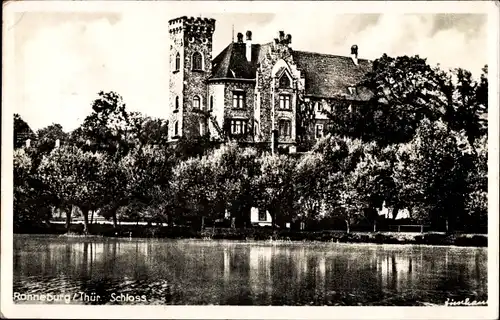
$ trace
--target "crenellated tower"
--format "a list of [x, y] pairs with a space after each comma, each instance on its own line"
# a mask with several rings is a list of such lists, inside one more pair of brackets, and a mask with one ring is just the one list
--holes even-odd
[[204, 135], [207, 129], [206, 117], [198, 111], [205, 111], [208, 105], [207, 88], [206, 81], [211, 74], [213, 35], [215, 28], [215, 19], [187, 17], [180, 17], [169, 21], [170, 53], [169, 107], [170, 137], [174, 139], [181, 137], [193, 137]]

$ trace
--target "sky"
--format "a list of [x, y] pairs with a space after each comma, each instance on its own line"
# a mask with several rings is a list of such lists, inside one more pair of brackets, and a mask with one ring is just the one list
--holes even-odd
[[292, 49], [344, 55], [349, 55], [351, 45], [358, 44], [360, 58], [375, 59], [386, 53], [391, 56], [408, 55], [419, 55], [428, 59], [431, 64], [439, 63], [444, 69], [460, 67], [470, 70], [477, 78], [488, 59], [487, 40], [487, 15], [476, 14], [333, 14], [311, 9], [298, 12], [277, 13], [200, 13], [166, 10], [143, 6], [140, 10], [117, 12], [63, 12], [47, 11], [16, 13], [14, 23], [10, 28], [14, 34], [15, 111], [35, 130], [59, 122], [67, 132], [77, 128], [91, 111], [90, 105], [100, 91], [113, 90], [123, 96], [128, 110], [138, 111], [153, 117], [166, 117], [168, 104], [169, 57], [168, 20], [180, 16], [202, 16], [216, 19], [213, 50], [213, 58], [231, 42], [233, 25], [235, 33], [252, 30], [254, 43], [270, 42], [282, 30], [292, 35]]

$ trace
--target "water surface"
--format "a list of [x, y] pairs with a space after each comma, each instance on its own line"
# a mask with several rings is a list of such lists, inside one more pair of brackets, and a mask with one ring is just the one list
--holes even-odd
[[[66, 238], [51, 236], [15, 235], [14, 240], [14, 292], [25, 294], [74, 294], [78, 292], [100, 297], [99, 301], [73, 300], [69, 303], [98, 304], [129, 304], [252, 305], [402, 305], [443, 304], [448, 299], [487, 300], [487, 248], [396, 245], [314, 243], [284, 243], [186, 240], [114, 239], [110, 238], [96, 239]], [[145, 296], [145, 300], [116, 301], [116, 295]]]

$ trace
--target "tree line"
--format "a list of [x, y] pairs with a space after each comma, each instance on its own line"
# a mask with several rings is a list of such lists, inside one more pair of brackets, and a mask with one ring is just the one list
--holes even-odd
[[[250, 226], [250, 208], [255, 207], [269, 212], [274, 226], [284, 227], [287, 222], [317, 222], [332, 219], [342, 220], [348, 233], [352, 224], [362, 222], [375, 223], [379, 218], [378, 212], [383, 206], [391, 208], [393, 218], [400, 209], [407, 209], [412, 220], [431, 225], [433, 230], [473, 230], [487, 223], [487, 66], [478, 80], [474, 79], [469, 71], [458, 69], [447, 72], [428, 65], [425, 60], [417, 56], [392, 58], [385, 55], [373, 62], [373, 68], [358, 86], [372, 92], [372, 99], [355, 105], [341, 97], [330, 100], [331, 108], [323, 110], [331, 120], [326, 136], [316, 141], [304, 130], [313, 119], [312, 103], [303, 99], [299, 101], [303, 116], [297, 119], [299, 142], [308, 145], [311, 151], [298, 155], [273, 153], [259, 148], [239, 145], [237, 141], [222, 142], [206, 137], [169, 143], [168, 122], [128, 111], [121, 96], [114, 92], [100, 92], [92, 104], [92, 111], [76, 130], [66, 134], [58, 123], [34, 132], [18, 115], [14, 115], [14, 224], [18, 227], [34, 224], [49, 223], [54, 207], [65, 212], [68, 229], [72, 220], [71, 207], [78, 207], [83, 218], [85, 233], [89, 230], [89, 214], [97, 212], [117, 225], [118, 216], [180, 224], [190, 219], [202, 218], [222, 219], [228, 214], [235, 219], [237, 227]], [[33, 141], [27, 149], [25, 141], [29, 137]]]

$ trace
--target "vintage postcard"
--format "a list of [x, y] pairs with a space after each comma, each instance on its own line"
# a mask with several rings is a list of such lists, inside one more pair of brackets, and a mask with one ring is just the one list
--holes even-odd
[[73, 318], [366, 319], [498, 319], [498, 189], [499, 1], [396, 2], [284, 1], [9, 1], [3, 3], [2, 150], [1, 314], [7, 318]]

